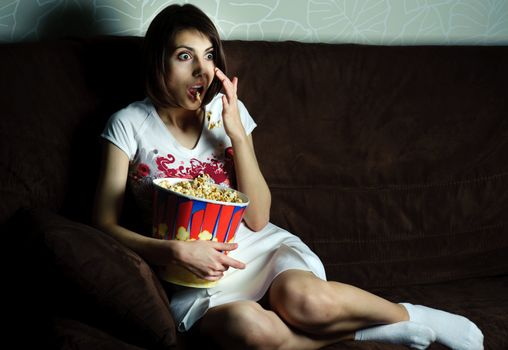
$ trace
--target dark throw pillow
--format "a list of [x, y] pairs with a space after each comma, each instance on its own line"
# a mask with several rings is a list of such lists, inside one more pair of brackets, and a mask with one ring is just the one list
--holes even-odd
[[58, 349], [63, 350], [135, 350], [144, 350], [142, 348], [123, 342], [102, 331], [75, 320], [63, 319], [56, 319], [54, 323], [55, 325], [55, 336]]
[[91, 326], [104, 331], [121, 340], [141, 347], [167, 349], [176, 348], [176, 335], [174, 323], [169, 310], [169, 301], [159, 281], [147, 263], [137, 254], [106, 234], [89, 226], [69, 220], [61, 216], [41, 210], [19, 212], [11, 222], [9, 235], [23, 237], [13, 245], [18, 262], [17, 282], [11, 283], [18, 288], [17, 294], [19, 299], [29, 300], [29, 307], [37, 310], [25, 310], [30, 314], [52, 313], [51, 317], [67, 317], [80, 320]]

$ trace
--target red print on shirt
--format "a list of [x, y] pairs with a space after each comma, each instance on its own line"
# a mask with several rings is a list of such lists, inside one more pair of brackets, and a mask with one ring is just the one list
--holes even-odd
[[155, 158], [158, 170], [162, 172], [162, 176], [165, 177], [182, 178], [193, 179], [200, 174], [204, 173], [209, 175], [217, 184], [224, 184], [230, 186], [234, 185], [234, 169], [231, 148], [227, 148], [225, 151], [225, 155], [224, 160], [218, 159], [213, 155], [206, 160], [208, 161], [201, 161], [195, 158], [189, 159], [190, 166], [177, 165], [175, 157], [171, 154], [167, 154], [166, 156], [159, 156]]

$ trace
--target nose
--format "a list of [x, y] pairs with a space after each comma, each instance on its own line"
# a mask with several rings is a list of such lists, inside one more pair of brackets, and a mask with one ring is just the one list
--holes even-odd
[[203, 73], [203, 63], [201, 58], [197, 57], [196, 57], [194, 61], [193, 70], [193, 76], [197, 77], [202, 75]]

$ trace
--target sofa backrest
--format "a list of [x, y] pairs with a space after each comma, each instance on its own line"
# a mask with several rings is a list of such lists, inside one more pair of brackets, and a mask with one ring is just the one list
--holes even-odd
[[94, 194], [100, 160], [100, 148], [99, 135], [107, 119], [113, 112], [133, 100], [143, 98], [143, 92], [139, 62], [141, 39], [128, 37], [102, 37], [89, 40], [72, 39], [34, 43], [0, 44], [0, 102], [2, 117], [0, 132], [0, 168], [3, 174], [0, 181], [0, 218], [2, 222], [20, 207], [47, 207], [64, 212], [77, 219], [89, 221], [91, 202]]
[[272, 217], [276, 223], [301, 236], [322, 257], [330, 277], [358, 285], [377, 286], [401, 283], [422, 283], [508, 272], [508, 228], [508, 47], [471, 47], [435, 46], [403, 47], [251, 42], [227, 43], [230, 70], [240, 77], [240, 95], [259, 125], [254, 135], [257, 154], [272, 191], [273, 203]]
[[[402, 47], [225, 41], [229, 75], [239, 76], [239, 96], [259, 125], [253, 135], [258, 158], [273, 195], [272, 221], [298, 235], [314, 249], [323, 260], [331, 278], [363, 286], [376, 286], [406, 283], [420, 283], [508, 272], [506, 216], [508, 205], [508, 47]], [[49, 207], [79, 221], [88, 221], [100, 160], [100, 133], [110, 114], [133, 101], [143, 98], [140, 58], [141, 37], [100, 37], [89, 39], [72, 39], [38, 43], [0, 44], [0, 105], [2, 109], [0, 133], [0, 221], [5, 221], [19, 207]]]

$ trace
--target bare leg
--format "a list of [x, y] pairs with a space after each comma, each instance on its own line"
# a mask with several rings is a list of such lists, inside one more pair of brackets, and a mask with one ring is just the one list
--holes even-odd
[[321, 335], [330, 335], [341, 333], [353, 332], [359, 329], [379, 324], [389, 324], [409, 320], [409, 316], [405, 308], [399, 304], [393, 303], [375, 295], [353, 286], [336, 282], [323, 281], [310, 272], [298, 270], [289, 270], [280, 274], [274, 281], [268, 293], [270, 307], [286, 322], [291, 326], [310, 334]]
[[[271, 310], [264, 309], [259, 303], [251, 301], [240, 301], [215, 307], [207, 311], [200, 324], [200, 331], [216, 340], [224, 349], [287, 349], [314, 350], [342, 340], [356, 339], [355, 334], [361, 329], [359, 340], [372, 340], [406, 345], [419, 349], [424, 349], [435, 340], [435, 333], [428, 327], [407, 321], [409, 317], [405, 308], [355, 287], [341, 283], [324, 281], [316, 277], [311, 273], [299, 270], [289, 270], [278, 276], [261, 302]], [[390, 324], [386, 326], [379, 326], [365, 330], [367, 326]]]
[[332, 336], [320, 337], [313, 337], [305, 335], [296, 331], [283, 322], [275, 312], [263, 308], [258, 303], [251, 301], [239, 301], [215, 307], [209, 310], [199, 324], [200, 330], [203, 334], [212, 338], [224, 349], [272, 349], [282, 350], [287, 349], [314, 350], [339, 341], [352, 338], [352, 334], [346, 335], [336, 334]]

